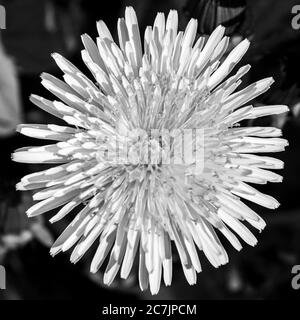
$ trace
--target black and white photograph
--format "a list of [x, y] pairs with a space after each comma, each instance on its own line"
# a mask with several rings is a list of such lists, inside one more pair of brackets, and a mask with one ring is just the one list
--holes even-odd
[[[75, 312], [82, 307], [76, 300], [87, 301], [98, 310], [95, 319], [162, 318], [200, 318], [203, 301], [241, 301], [298, 300], [300, 294], [300, 1], [284, 0], [0, 0], [0, 315], [1, 319], [12, 319], [1, 314], [1, 305], [10, 300], [35, 300], [31, 309], [40, 301], [72, 301], [68, 308]], [[210, 309], [219, 307], [210, 302]]]

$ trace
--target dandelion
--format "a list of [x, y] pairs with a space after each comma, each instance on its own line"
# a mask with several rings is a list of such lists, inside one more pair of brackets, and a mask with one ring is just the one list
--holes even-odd
[[[76, 263], [94, 243], [99, 242], [91, 264], [91, 272], [96, 273], [109, 255], [103, 280], [105, 284], [110, 285], [120, 270], [120, 277], [126, 279], [131, 272], [135, 258], [138, 259], [138, 277], [141, 290], [149, 288], [152, 294], [158, 294], [162, 279], [167, 287], [172, 284], [172, 254], [177, 250], [186, 279], [190, 285], [196, 284], [196, 274], [201, 272], [199, 253], [203, 252], [214, 268], [228, 263], [228, 256], [219, 238], [224, 236], [236, 250], [240, 250], [242, 246], [238, 237], [253, 247], [258, 241], [243, 221], [262, 231], [266, 222], [241, 200], [245, 199], [273, 210], [280, 204], [272, 197], [260, 192], [248, 183], [282, 182], [282, 177], [268, 169], [282, 169], [283, 161], [256, 154], [283, 151], [288, 142], [281, 137], [281, 130], [273, 127], [241, 127], [237, 124], [242, 120], [283, 113], [289, 109], [283, 105], [253, 107], [248, 102], [268, 90], [273, 82], [272, 78], [263, 79], [238, 91], [242, 78], [250, 69], [250, 65], [242, 66], [234, 75], [228, 76], [249, 48], [249, 40], [242, 41], [224, 58], [229, 41], [222, 26], [217, 27], [207, 40], [201, 37], [196, 41], [197, 20], [191, 19], [184, 32], [178, 30], [178, 13], [172, 9], [165, 20], [164, 13], [158, 13], [153, 26], [146, 27], [143, 46], [134, 9], [128, 6], [124, 17], [118, 20], [119, 47], [103, 21], [96, 23], [99, 35], [96, 45], [87, 34], [82, 36], [83, 46], [82, 59], [96, 80], [95, 84], [72, 64], [57, 53], [52, 56], [63, 73], [64, 82], [48, 74], [42, 74], [42, 84], [59, 99], [54, 102], [32, 94], [31, 101], [39, 107], [66, 122], [71, 126], [25, 124], [18, 126], [18, 131], [26, 136], [59, 142], [39, 147], [28, 147], [16, 150], [12, 159], [17, 162], [55, 164], [52, 168], [25, 176], [17, 185], [18, 190], [37, 190], [32, 197], [37, 201], [27, 212], [29, 218], [60, 207], [50, 221], [55, 222], [69, 215], [76, 215], [51, 248], [52, 255], [74, 248], [71, 255], [71, 262]], [[178, 164], [173, 163], [175, 144], [174, 136], [170, 148], [161, 158], [157, 155], [163, 144], [162, 138], [151, 138], [150, 143], [129, 133], [139, 128], [148, 134], [152, 130], [183, 130], [196, 128], [203, 131], [203, 149], [202, 170], [192, 171], [195, 162]], [[105, 158], [107, 151], [115, 150], [114, 137], [121, 151], [126, 144], [138, 154], [143, 154], [149, 144], [156, 156], [156, 164], [138, 161], [134, 164]], [[162, 157], [170, 156], [170, 164], [162, 163]]]

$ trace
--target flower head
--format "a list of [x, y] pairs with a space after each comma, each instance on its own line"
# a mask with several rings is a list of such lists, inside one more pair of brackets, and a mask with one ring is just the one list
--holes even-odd
[[282, 169], [283, 161], [253, 154], [283, 151], [288, 142], [280, 138], [281, 130], [270, 127], [239, 127], [238, 123], [242, 120], [286, 112], [288, 107], [280, 105], [254, 107], [246, 103], [267, 90], [274, 81], [269, 77], [238, 91], [242, 76], [250, 69], [250, 65], [242, 66], [233, 76], [227, 77], [249, 48], [249, 40], [242, 41], [223, 59], [229, 42], [222, 26], [217, 27], [207, 40], [201, 37], [195, 42], [198, 21], [192, 18], [184, 32], [177, 30], [178, 20], [177, 11], [171, 10], [166, 20], [163, 13], [158, 13], [153, 26], [146, 27], [143, 47], [134, 10], [130, 6], [118, 23], [119, 46], [115, 43], [103, 20], [96, 23], [99, 35], [96, 45], [87, 34], [82, 36], [84, 47], [81, 57], [97, 82], [92, 81], [68, 61], [58, 54], [52, 55], [63, 74], [64, 82], [48, 74], [42, 74], [42, 84], [60, 100], [50, 101], [32, 94], [31, 101], [44, 110], [64, 120], [71, 126], [49, 125], [20, 125], [17, 131], [31, 137], [59, 141], [42, 147], [29, 147], [18, 150], [13, 154], [13, 160], [21, 162], [55, 164], [53, 168], [25, 176], [17, 186], [19, 190], [39, 189], [32, 197], [38, 202], [26, 212], [30, 218], [61, 207], [50, 221], [55, 222], [68, 215], [76, 215], [51, 249], [52, 256], [74, 246], [70, 261], [76, 263], [95, 242], [99, 243], [91, 264], [91, 272], [97, 272], [109, 254], [109, 261], [104, 274], [104, 283], [110, 285], [120, 269], [121, 278], [127, 278], [132, 268], [135, 257], [139, 260], [139, 283], [142, 290], [149, 286], [153, 295], [159, 291], [162, 277], [166, 286], [172, 282], [172, 251], [177, 249], [186, 279], [191, 285], [196, 283], [196, 273], [202, 271], [198, 253], [202, 251], [214, 267], [228, 263], [228, 257], [216, 231], [223, 236], [239, 251], [242, 247], [238, 237], [253, 246], [257, 239], [243, 223], [244, 221], [261, 231], [266, 223], [241, 200], [248, 200], [268, 208], [276, 209], [279, 203], [273, 198], [256, 190], [247, 183], [280, 182], [282, 177], [268, 169]]

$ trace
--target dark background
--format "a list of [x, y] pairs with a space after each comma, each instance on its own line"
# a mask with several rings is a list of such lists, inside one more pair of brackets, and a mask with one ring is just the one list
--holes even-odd
[[[258, 245], [254, 248], [245, 246], [239, 254], [228, 246], [229, 264], [215, 270], [206, 260], [202, 259], [203, 271], [198, 277], [197, 285], [191, 287], [186, 283], [180, 265], [175, 264], [172, 288], [162, 287], [157, 299], [287, 299], [300, 297], [300, 292], [291, 288], [292, 267], [300, 263], [300, 168], [299, 164], [300, 148], [300, 88], [300, 30], [294, 30], [290, 24], [294, 15], [290, 12], [297, 1], [253, 0], [166, 0], [105, 1], [31, 0], [9, 0], [0, 2], [6, 9], [6, 30], [0, 30], [2, 51], [5, 58], [0, 58], [0, 93], [16, 110], [14, 114], [1, 109], [0, 120], [0, 147], [0, 264], [6, 266], [7, 278], [7, 290], [0, 290], [0, 299], [98, 299], [102, 297], [114, 299], [152, 299], [150, 293], [140, 293], [134, 272], [127, 281], [115, 280], [111, 288], [102, 286], [102, 274], [92, 275], [88, 272], [91, 255], [87, 254], [81, 262], [76, 265], [69, 264], [69, 254], [61, 254], [51, 259], [48, 247], [66, 225], [67, 221], [51, 226], [47, 223], [50, 213], [41, 218], [28, 220], [25, 213], [31, 202], [30, 193], [25, 195], [15, 191], [15, 184], [24, 174], [38, 170], [39, 166], [27, 166], [10, 162], [10, 155], [13, 150], [24, 145], [43, 144], [14, 134], [14, 122], [53, 123], [58, 121], [34, 106], [27, 99], [33, 93], [51, 97], [40, 84], [40, 74], [45, 71], [60, 76], [58, 69], [49, 55], [53, 52], [59, 52], [85, 71], [80, 58], [80, 34], [87, 33], [95, 39], [96, 35], [96, 21], [102, 18], [115, 36], [117, 18], [123, 16], [125, 5], [133, 5], [137, 13], [142, 35], [145, 26], [153, 23], [157, 11], [167, 12], [173, 8], [178, 10], [182, 29], [191, 17], [199, 19], [198, 34], [209, 34], [220, 23], [226, 26], [228, 35], [232, 36], [232, 46], [247, 36], [251, 41], [251, 48], [243, 60], [243, 64], [250, 63], [252, 67], [244, 85], [264, 77], [273, 76], [276, 82], [268, 92], [256, 100], [253, 104], [287, 104], [291, 110], [286, 116], [264, 118], [254, 123], [281, 127], [290, 144], [285, 153], [274, 155], [285, 161], [285, 167], [281, 173], [284, 178], [284, 183], [264, 186], [261, 190], [277, 198], [282, 205], [275, 211], [254, 207], [267, 223], [267, 227], [258, 237]], [[5, 71], [13, 63], [14, 91], [4, 83], [8, 81]]]

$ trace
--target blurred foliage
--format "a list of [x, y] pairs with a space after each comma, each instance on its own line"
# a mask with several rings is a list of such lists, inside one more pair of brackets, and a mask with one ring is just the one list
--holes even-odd
[[221, 24], [225, 26], [227, 34], [232, 34], [240, 30], [246, 19], [245, 15], [246, 11], [246, 0], [188, 0], [184, 7], [184, 11], [186, 15], [190, 18], [191, 17], [198, 19], [198, 32], [201, 34], [208, 34], [212, 33], [217, 26]]

